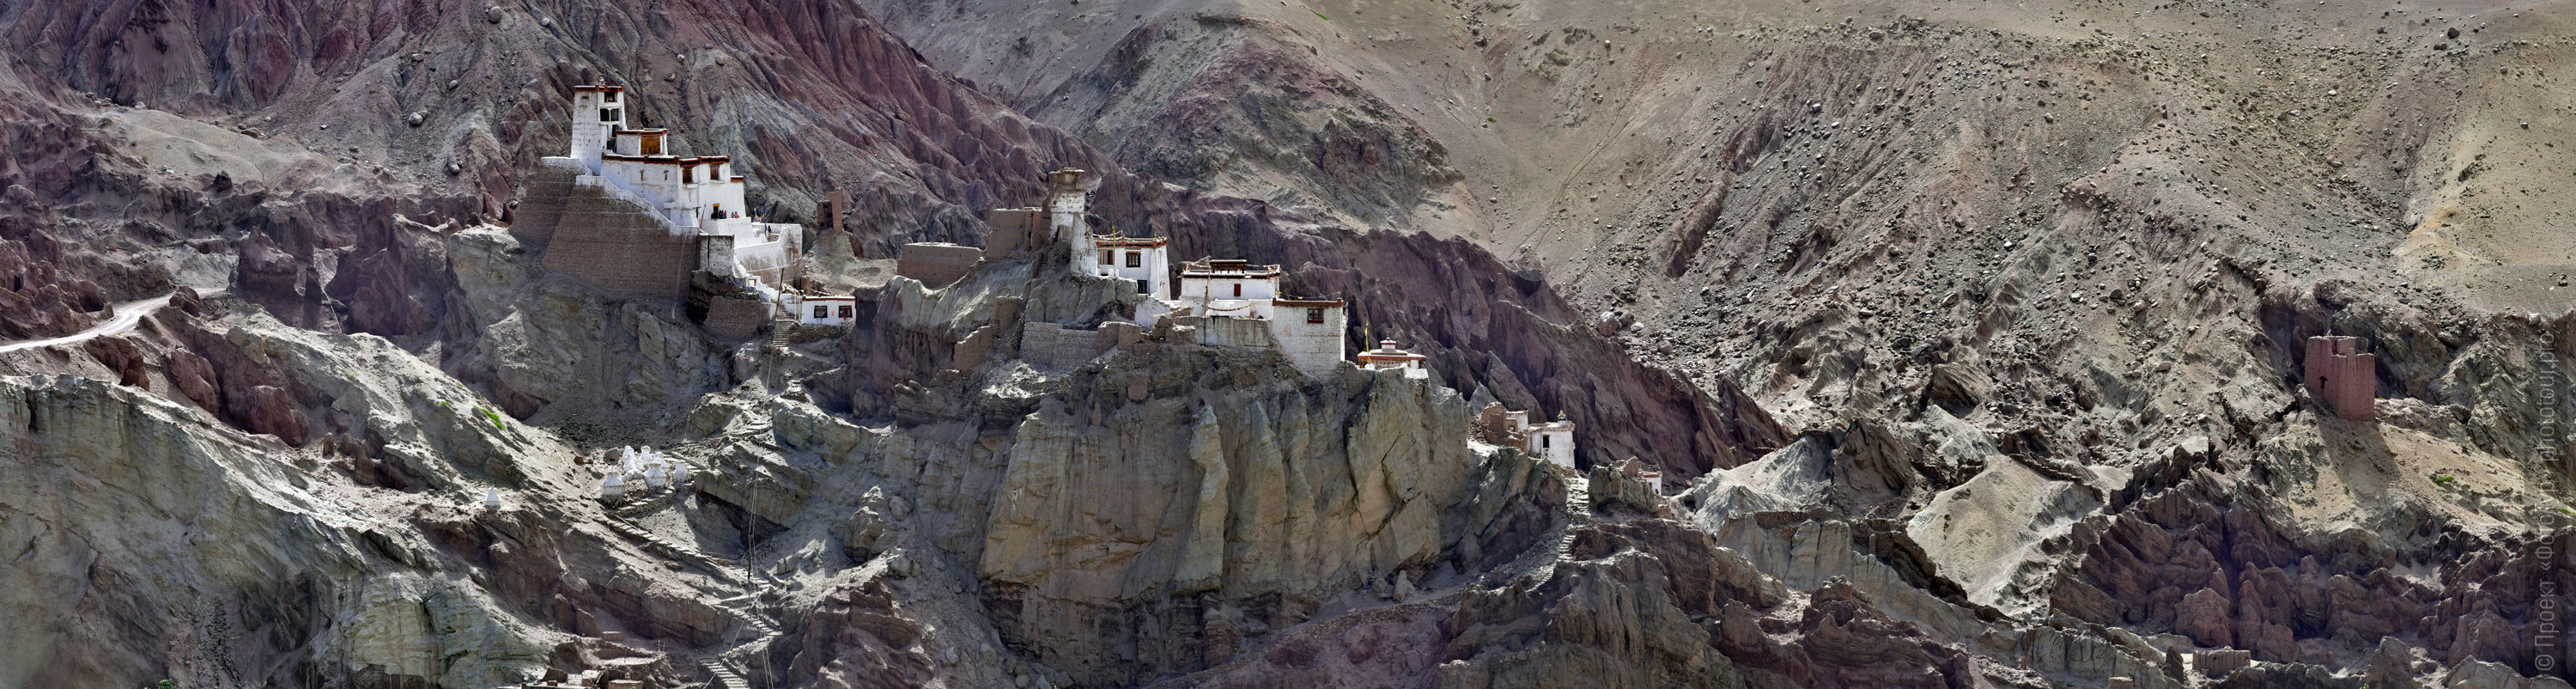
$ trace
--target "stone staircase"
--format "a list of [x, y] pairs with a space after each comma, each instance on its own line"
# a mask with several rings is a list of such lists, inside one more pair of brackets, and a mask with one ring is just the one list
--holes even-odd
[[[737, 657], [745, 654], [765, 652], [783, 633], [776, 625], [751, 607], [758, 597], [752, 593], [716, 601], [718, 607], [731, 613], [755, 636], [749, 641], [734, 646], [723, 655]], [[750, 683], [732, 663], [721, 658], [702, 659], [699, 664], [715, 678], [709, 688], [721, 687], [725, 689], [750, 689]]]
[[794, 314], [790, 313], [783, 304], [774, 305], [770, 342], [770, 346], [774, 348], [783, 348], [788, 346], [790, 335], [799, 322]]
[[611, 515], [605, 522], [612, 531], [653, 553], [677, 562], [698, 567], [722, 579], [737, 579], [723, 562], [654, 534], [624, 517]]
[[707, 670], [714, 678], [708, 689], [751, 689], [748, 680], [730, 666], [717, 660], [709, 659], [700, 661], [701, 667]]
[[[715, 606], [736, 618], [741, 625], [730, 635], [725, 650], [713, 657], [699, 660], [699, 664], [712, 677], [709, 689], [749, 689], [753, 686], [735, 660], [767, 651], [783, 634], [783, 630], [756, 608], [762, 592], [777, 589], [776, 578], [748, 562], [736, 562], [721, 560], [665, 538], [632, 521], [636, 517], [668, 505], [690, 492], [688, 484], [676, 483], [668, 487], [629, 493], [628, 501], [610, 508], [606, 524], [612, 531], [656, 555], [699, 568], [747, 592], [739, 595], [715, 601]], [[732, 643], [746, 634], [752, 637], [747, 641]]]

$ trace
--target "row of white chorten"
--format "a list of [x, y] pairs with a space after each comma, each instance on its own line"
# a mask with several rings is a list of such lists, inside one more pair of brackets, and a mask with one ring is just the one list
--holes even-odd
[[692, 474], [685, 463], [672, 460], [659, 449], [629, 446], [618, 449], [616, 464], [607, 468], [601, 484], [601, 499], [614, 501], [623, 498], [632, 485], [639, 484], [648, 489], [665, 487], [688, 480]]

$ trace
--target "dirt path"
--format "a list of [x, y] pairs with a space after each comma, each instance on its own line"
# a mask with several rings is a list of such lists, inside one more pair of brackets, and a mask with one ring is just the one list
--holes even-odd
[[[15, 342], [0, 344], [0, 354], [29, 349], [81, 342], [101, 336], [121, 333], [132, 329], [143, 318], [166, 306], [173, 295], [165, 295], [155, 298], [118, 304], [115, 309], [118, 315], [109, 321], [70, 335], [47, 339]], [[220, 294], [221, 289], [202, 293], [202, 297]]]

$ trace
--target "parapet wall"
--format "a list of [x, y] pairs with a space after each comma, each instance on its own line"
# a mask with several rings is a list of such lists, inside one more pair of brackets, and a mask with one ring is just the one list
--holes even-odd
[[512, 232], [546, 245], [543, 264], [549, 270], [570, 274], [614, 297], [686, 298], [691, 274], [701, 266], [697, 237], [673, 235], [665, 222], [627, 201], [575, 184], [573, 171], [542, 166], [529, 177], [513, 215]]
[[901, 276], [914, 279], [934, 288], [944, 287], [967, 275], [983, 258], [983, 249], [946, 243], [915, 243], [901, 246], [895, 273]]
[[762, 328], [774, 319], [774, 306], [760, 299], [756, 293], [751, 293], [730, 284], [721, 282], [703, 272], [694, 276], [688, 302], [692, 313], [710, 333], [720, 338], [737, 341], [747, 340], [759, 334]]
[[985, 242], [990, 255], [1005, 256], [1027, 247], [1032, 247], [1042, 242], [1043, 236], [1032, 236], [1032, 232], [1041, 232], [1045, 226], [1043, 220], [1043, 210], [1036, 208], [996, 208], [988, 211], [987, 220], [990, 230]]
[[1177, 324], [1196, 328], [1196, 341], [1201, 344], [1242, 348], [1277, 349], [1277, 342], [1273, 335], [1269, 322], [1257, 319], [1200, 316], [1177, 319]]
[[1135, 344], [1143, 339], [1143, 329], [1133, 323], [1119, 322], [1106, 323], [1096, 330], [1076, 329], [1053, 323], [1031, 322], [1023, 324], [1020, 335], [1020, 358], [1040, 368], [1060, 369], [1081, 365], [1111, 350]]

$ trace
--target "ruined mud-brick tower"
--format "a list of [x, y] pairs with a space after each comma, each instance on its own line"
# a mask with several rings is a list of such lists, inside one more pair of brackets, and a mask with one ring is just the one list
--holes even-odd
[[2361, 352], [2361, 338], [2345, 336], [2318, 336], [2307, 339], [2305, 350], [2304, 383], [2311, 395], [2320, 402], [2326, 412], [2346, 420], [2366, 420], [2374, 418], [2374, 404], [2376, 388], [2374, 355]]
[[1071, 256], [1082, 256], [1090, 248], [1082, 244], [1089, 229], [1084, 225], [1087, 211], [1087, 194], [1082, 187], [1084, 170], [1065, 168], [1048, 174], [1049, 194], [1046, 206], [1050, 236], [1056, 241], [1073, 242]]

